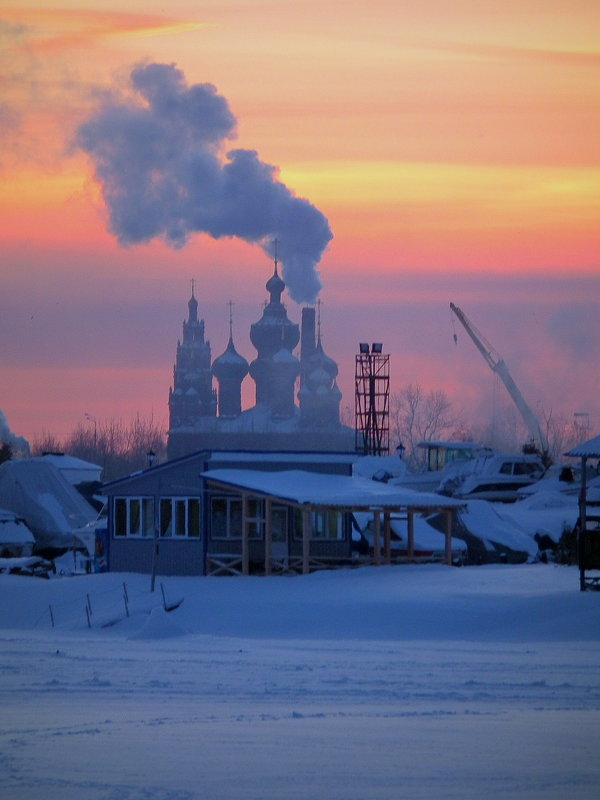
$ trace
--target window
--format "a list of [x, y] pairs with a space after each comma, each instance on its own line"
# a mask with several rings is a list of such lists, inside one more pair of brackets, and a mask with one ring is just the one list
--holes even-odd
[[272, 542], [287, 542], [288, 514], [288, 510], [286, 506], [272, 505]]
[[250, 497], [247, 503], [247, 518], [249, 538], [254, 539], [258, 539], [263, 538], [264, 534], [265, 516], [265, 504], [263, 499]]
[[176, 537], [181, 538], [198, 538], [200, 534], [200, 502], [198, 498], [168, 498], [162, 497], [160, 501], [160, 519], [159, 528], [160, 536], [164, 538]]
[[[242, 539], [242, 497], [226, 496], [220, 496], [211, 498], [211, 539]], [[265, 507], [264, 500], [257, 498], [248, 498], [247, 520], [249, 532], [249, 538], [254, 539], [262, 538], [264, 533], [264, 521]]]
[[[311, 538], [322, 540], [344, 540], [343, 513], [329, 510], [323, 511], [316, 511], [311, 513], [311, 521], [312, 525]], [[294, 509], [294, 536], [297, 540], [302, 538], [302, 511], [299, 509]]]
[[321, 539], [338, 540], [343, 539], [342, 516], [340, 513], [333, 511], [319, 511], [313, 513], [313, 531], [312, 536], [316, 539]]
[[114, 535], [120, 537], [133, 537], [140, 538], [153, 536], [154, 530], [154, 502], [152, 497], [116, 497], [114, 503]]
[[540, 465], [534, 462], [519, 462], [514, 464], [514, 475], [534, 475], [539, 472], [540, 473], [543, 471]]

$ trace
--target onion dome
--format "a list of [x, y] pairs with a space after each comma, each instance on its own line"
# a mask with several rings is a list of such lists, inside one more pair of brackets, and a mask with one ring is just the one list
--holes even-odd
[[309, 364], [309, 372], [311, 373], [315, 370], [323, 370], [328, 374], [331, 380], [335, 379], [338, 374], [338, 367], [336, 362], [328, 356], [325, 353], [323, 349], [320, 337], [319, 337], [314, 354], [311, 356]]
[[289, 350], [282, 346], [273, 357], [273, 362], [276, 366], [277, 371], [280, 372], [290, 378], [295, 378], [300, 372], [300, 362]]
[[236, 351], [231, 335], [226, 349], [221, 356], [215, 359], [212, 366], [212, 373], [220, 382], [227, 379], [236, 379], [241, 382], [248, 372], [249, 366], [247, 360]]
[[288, 319], [285, 307], [281, 302], [281, 295], [286, 283], [278, 276], [277, 265], [275, 265], [275, 269], [271, 278], [266, 282], [266, 287], [270, 294], [270, 302], [266, 305], [261, 319], [251, 326], [250, 338], [260, 357], [265, 358], [270, 358], [282, 347], [292, 351], [298, 344], [300, 337], [299, 326]]
[[278, 273], [276, 264], [273, 276], [268, 280], [265, 286], [270, 295], [271, 303], [279, 304], [281, 301], [281, 295], [285, 287], [285, 283]]
[[328, 373], [320, 367], [310, 372], [307, 381], [312, 391], [328, 391], [331, 387], [331, 379]]

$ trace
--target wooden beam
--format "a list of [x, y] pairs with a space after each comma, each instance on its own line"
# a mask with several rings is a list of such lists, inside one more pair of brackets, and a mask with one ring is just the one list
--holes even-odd
[[303, 508], [302, 513], [302, 574], [309, 574], [310, 547], [310, 540], [312, 529], [311, 516], [311, 512], [309, 509]]
[[265, 575], [271, 575], [272, 542], [272, 501], [270, 497], [265, 500]]
[[248, 507], [249, 497], [246, 493], [243, 493], [242, 498], [242, 575], [249, 575], [249, 524], [248, 519], [249, 511]]
[[375, 509], [373, 512], [373, 524], [374, 556], [374, 565], [378, 567], [381, 563], [381, 518], [379, 509]]
[[577, 549], [580, 580], [580, 591], [586, 591], [586, 584], [584, 558], [584, 546], [587, 524], [587, 456], [581, 457], [581, 483], [579, 497], [579, 531], [577, 539]]
[[407, 509], [407, 557], [409, 561], [414, 559], [414, 513], [412, 509]]
[[453, 514], [452, 510], [448, 509], [444, 512], [445, 520], [445, 555], [446, 563], [450, 565], [452, 564], [452, 543], [451, 539], [452, 535], [452, 522]]
[[384, 511], [384, 560], [387, 565], [391, 564], [391, 520], [389, 511]]

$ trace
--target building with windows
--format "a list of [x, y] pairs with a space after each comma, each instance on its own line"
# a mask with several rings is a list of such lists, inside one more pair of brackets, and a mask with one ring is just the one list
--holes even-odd
[[[250, 362], [238, 353], [234, 344], [231, 317], [228, 343], [224, 352], [212, 361], [210, 342], [205, 337], [205, 324], [198, 314], [198, 303], [193, 290], [188, 305], [188, 318], [184, 321], [182, 338], [178, 343], [169, 400], [168, 456], [172, 459], [205, 449], [304, 450], [343, 452], [355, 450], [354, 431], [341, 424], [339, 413], [341, 394], [336, 382], [338, 366], [323, 350], [320, 327], [313, 307], [303, 307], [301, 327], [290, 320], [282, 300], [285, 284], [278, 272], [276, 260], [273, 274], [265, 284], [269, 297], [260, 320], [251, 325], [250, 339], [257, 356]], [[255, 405], [242, 410], [242, 384], [244, 380], [254, 381]]]
[[353, 515], [358, 512], [372, 514], [377, 545], [373, 555], [375, 564], [390, 558], [390, 526], [392, 514], [403, 513], [408, 522], [410, 544], [411, 516], [422, 511], [446, 513], [446, 554], [450, 560], [451, 520], [458, 501], [352, 476], [352, 467], [359, 455], [349, 453], [281, 452], [269, 451], [202, 451], [159, 465], [104, 485], [103, 490], [108, 499], [108, 562], [110, 570], [175, 575], [265, 574], [309, 571], [354, 563], [353, 538]]

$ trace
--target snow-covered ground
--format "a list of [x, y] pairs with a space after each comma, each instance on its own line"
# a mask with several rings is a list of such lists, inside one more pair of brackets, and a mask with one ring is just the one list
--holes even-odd
[[[393, 798], [593, 798], [600, 784], [600, 593], [578, 591], [578, 570], [556, 565], [528, 564], [459, 568], [431, 565], [366, 568], [291, 577], [203, 578], [160, 579], [152, 596], [148, 576], [108, 574], [44, 580], [0, 574], [0, 690], [0, 796], [17, 800], [277, 800], [386, 800]], [[179, 608], [167, 614], [162, 610], [161, 582], [171, 603], [184, 598]], [[125, 617], [124, 582], [130, 616]]]

